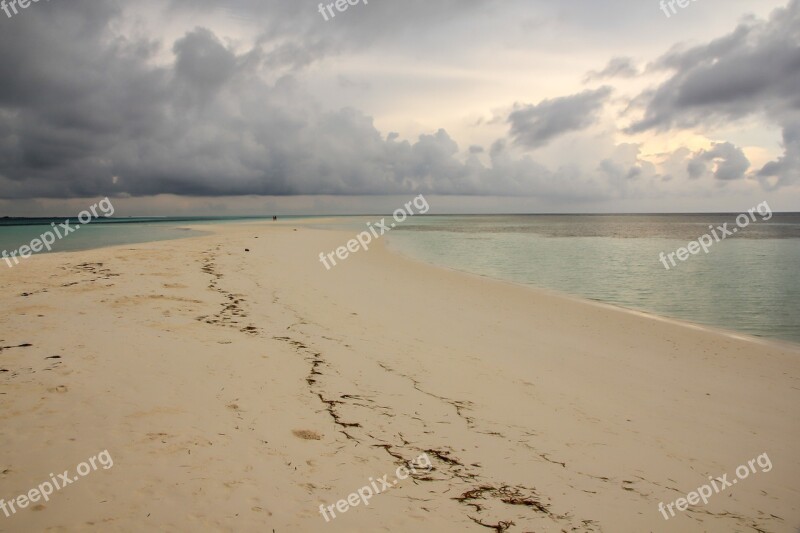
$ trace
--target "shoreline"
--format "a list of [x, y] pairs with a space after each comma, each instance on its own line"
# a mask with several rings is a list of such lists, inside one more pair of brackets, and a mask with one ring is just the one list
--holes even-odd
[[557, 297], [569, 299], [586, 304], [594, 304], [600, 307], [626, 312], [655, 320], [671, 323], [694, 329], [698, 329], [735, 339], [751, 342], [758, 344], [774, 345], [778, 348], [800, 351], [800, 342], [794, 342], [790, 340], [776, 337], [760, 337], [724, 327], [693, 322], [682, 318], [664, 315], [648, 310], [629, 307], [619, 304], [586, 297], [576, 293], [567, 292], [543, 286], [529, 284], [459, 269], [428, 261], [405, 253], [400, 250], [385, 246], [387, 251], [409, 261], [433, 267], [457, 274], [477, 277], [478, 279], [489, 280], [531, 290], [545, 293]]
[[[386, 241], [380, 243], [387, 251], [407, 260], [452, 272], [513, 285], [587, 303], [592, 303], [658, 320], [679, 324], [689, 328], [700, 329], [732, 338], [760, 344], [775, 345], [780, 348], [792, 350], [800, 350], [800, 343], [786, 338], [759, 336], [717, 325], [700, 323], [679, 317], [660, 314], [656, 311], [626, 306], [621, 304], [587, 297], [583, 295], [543, 286], [525, 283], [456, 268], [426, 260], [407, 254], [400, 250], [386, 245]], [[248, 219], [225, 221], [226, 225], [263, 223], [277, 226], [289, 224], [298, 225], [324, 231], [342, 232], [343, 236], [347, 233], [341, 229], [325, 227], [324, 224], [336, 221], [336, 216], [309, 217], [300, 216], [275, 222], [267, 218], [254, 220]], [[103, 249], [155, 242], [173, 241], [199, 237], [209, 234], [207, 224], [197, 226], [188, 221], [171, 229], [189, 231], [195, 234], [185, 237], [178, 236], [151, 241], [136, 241], [125, 243], [102, 245], [97, 247], [37, 253], [41, 255], [80, 253], [98, 249]], [[377, 217], [382, 215], [340, 215], [342, 219]], [[472, 216], [486, 216], [484, 215], [468, 215]]]
[[[800, 361], [797, 348], [735, 337], [611, 305], [436, 266], [388, 250], [382, 241], [328, 273], [315, 258], [319, 250], [332, 249], [349, 231], [310, 229], [295, 221], [215, 225], [210, 235], [89, 250], [78, 256], [43, 255], [0, 278], [9, 313], [1, 317], [0, 374], [3, 431], [0, 444], [7, 452], [0, 473], [0, 498], [9, 498], [35, 487], [50, 472], [64, 471], [100, 450], [108, 450], [115, 464], [56, 495], [42, 508], [0, 518], [0, 531], [85, 527], [237, 530], [330, 531], [478, 531], [512, 522], [507, 531], [726, 531], [755, 527], [790, 532], [800, 519], [800, 463], [794, 450], [800, 431], [794, 412], [800, 400]], [[657, 508], [699, 487], [709, 475], [721, 475], [766, 451], [775, 469], [751, 477], [732, 490], [665, 521]], [[432, 468], [326, 523], [318, 506], [336, 502], [426, 452]]]

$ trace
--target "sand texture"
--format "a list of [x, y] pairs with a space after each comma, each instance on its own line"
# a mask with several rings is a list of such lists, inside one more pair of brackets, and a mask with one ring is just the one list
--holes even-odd
[[[380, 242], [326, 272], [317, 254], [343, 245], [353, 234], [285, 222], [203, 226], [208, 236], [38, 257], [0, 273], [3, 311], [0, 322], [0, 498], [11, 499], [106, 449], [115, 466], [98, 470], [7, 518], [0, 513], [0, 531], [77, 531], [442, 532], [483, 531], [538, 532], [755, 531], [796, 533], [800, 527], [800, 351], [795, 345], [764, 342], [422, 264], [390, 252]], [[673, 500], [767, 452], [774, 468], [757, 473], [666, 522], [657, 507]], [[387, 474], [425, 453], [433, 465], [327, 522], [319, 511]]]

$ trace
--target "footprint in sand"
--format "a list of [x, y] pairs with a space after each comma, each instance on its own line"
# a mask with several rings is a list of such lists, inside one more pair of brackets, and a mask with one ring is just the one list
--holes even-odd
[[297, 437], [306, 440], [321, 440], [322, 436], [315, 432], [308, 430], [293, 430], [292, 433]]

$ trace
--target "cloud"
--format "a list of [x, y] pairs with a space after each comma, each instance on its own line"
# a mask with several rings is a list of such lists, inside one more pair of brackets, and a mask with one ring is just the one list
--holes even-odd
[[728, 142], [714, 144], [710, 150], [700, 150], [689, 158], [687, 169], [690, 178], [697, 179], [707, 173], [709, 164], [714, 164], [713, 175], [717, 180], [730, 181], [744, 178], [750, 166], [750, 162], [741, 149]]
[[[254, 23], [261, 28], [261, 43], [292, 43], [295, 50], [316, 48], [318, 53], [311, 55], [320, 56], [330, 53], [338, 53], [345, 49], [360, 50], [368, 45], [382, 42], [393, 43], [410, 31], [416, 35], [428, 29], [443, 30], [448, 23], [462, 18], [484, 7], [498, 4], [498, 0], [406, 0], [402, 2], [372, 2], [366, 5], [359, 3], [326, 22], [318, 11], [318, 2], [274, 0], [230, 0], [223, 2], [216, 0], [170, 0], [169, 5], [175, 17], [187, 13], [204, 14], [215, 13], [249, 23]], [[162, 6], [162, 2], [156, 1], [153, 6]]]
[[640, 194], [656, 180], [662, 178], [658, 174], [654, 164], [641, 158], [641, 146], [633, 143], [623, 143], [615, 146], [611, 154], [600, 162], [597, 170], [606, 178], [607, 182], [617, 197], [629, 197]]
[[595, 80], [601, 80], [611, 78], [630, 78], [635, 77], [640, 73], [637, 68], [633, 59], [628, 57], [616, 57], [611, 59], [605, 68], [600, 71], [590, 71], [586, 76], [584, 81], [587, 82]]
[[[800, 182], [800, 144], [798, 140], [800, 106], [800, 0], [791, 0], [786, 7], [776, 9], [767, 20], [748, 19], [729, 34], [705, 44], [685, 49], [677, 47], [654, 62], [649, 70], [672, 72], [671, 76], [659, 86], [641, 93], [634, 101], [632, 107], [640, 106], [644, 111], [642, 117], [626, 129], [628, 133], [721, 125], [750, 116], [761, 117], [783, 129], [784, 155], [758, 171], [757, 176], [766, 188], [776, 188]], [[720, 153], [723, 161], [715, 170], [715, 178], [726, 181], [740, 178], [742, 168], [749, 168], [745, 156], [727, 145], [717, 145], [713, 151]], [[704, 174], [710, 153], [704, 153], [689, 163], [689, 174], [695, 177]]]
[[177, 83], [181, 90], [201, 102], [206, 102], [213, 98], [230, 79], [236, 70], [236, 58], [233, 52], [225, 48], [212, 32], [204, 28], [198, 28], [177, 41], [173, 48], [176, 57], [174, 71]]
[[[354, 108], [327, 110], [305, 92], [294, 74], [269, 75], [298, 61], [288, 58], [270, 64], [277, 48], [265, 37], [248, 47], [222, 39], [209, 28], [197, 27], [167, 43], [116, 33], [125, 17], [120, 3], [77, 0], [69, 4], [46, 4], [32, 17], [21, 18], [0, 35], [0, 46], [16, 52], [0, 55], [0, 70], [4, 81], [0, 87], [0, 196], [7, 199], [84, 197], [101, 195], [138, 197], [165, 194], [201, 197], [252, 195], [376, 195], [413, 193], [479, 195], [536, 195], [541, 197], [598, 198], [605, 194], [590, 179], [570, 169], [551, 171], [528, 158], [512, 155], [503, 142], [495, 143], [488, 155], [469, 147], [463, 152], [444, 128], [410, 141], [379, 132], [368, 115]], [[538, 136], [543, 142], [588, 125], [610, 90], [606, 88], [546, 102], [514, 115], [520, 134], [527, 127], [526, 140]]]
[[371, 87], [371, 83], [364, 81], [355, 81], [346, 76], [342, 75], [337, 75], [337, 81], [338, 85], [344, 89], [348, 89], [369, 90]]
[[[124, 16], [120, 3], [77, 0], [69, 4], [48, 4], [33, 17], [21, 18], [0, 35], [0, 47], [16, 52], [0, 55], [0, 162], [0, 194], [5, 198], [66, 198], [97, 195], [141, 196], [163, 194], [202, 196], [331, 194], [336, 195], [367, 195], [418, 192], [453, 194], [531, 194], [537, 192], [539, 169], [517, 172], [513, 180], [500, 178], [474, 158], [460, 162], [458, 145], [443, 128], [408, 143], [392, 133], [384, 138], [367, 115], [356, 109], [324, 110], [290, 74], [272, 80], [264, 71], [277, 50], [260, 42], [238, 52], [209, 29], [198, 27], [180, 36], [171, 46], [144, 38], [122, 37], [114, 31]], [[164, 49], [172, 51], [172, 62], [163, 62]], [[421, 2], [409, 8], [430, 12]], [[279, 65], [298, 63], [295, 59], [283, 59]]]
[[[764, 187], [770, 190], [777, 189], [784, 186], [800, 183], [800, 119], [796, 118], [792, 120], [787, 120], [783, 130], [783, 139], [784, 155], [774, 161], [768, 163], [756, 174]], [[776, 178], [773, 182], [770, 178]]]
[[706, 44], [684, 50], [676, 48], [660, 58], [650, 67], [651, 71], [671, 71], [672, 75], [658, 87], [643, 92], [635, 101], [644, 108], [644, 115], [627, 129], [629, 133], [657, 130], [664, 131], [674, 128], [686, 128], [738, 119], [755, 113], [777, 118], [788, 110], [800, 110], [800, 25], [800, 0], [792, 0], [786, 7], [775, 10], [767, 21], [751, 19], [741, 24], [731, 33]]
[[511, 124], [511, 135], [515, 143], [531, 149], [542, 147], [554, 139], [566, 133], [582, 130], [594, 124], [604, 104], [612, 91], [610, 87], [603, 87], [595, 90], [588, 90], [581, 93], [569, 96], [545, 100], [536, 105], [517, 105], [508, 117], [507, 121]]
[[[612, 136], [573, 135], [596, 125], [613, 89], [605, 87], [506, 109], [498, 121], [509, 133], [498, 141], [497, 123], [492, 137], [474, 136], [461, 148], [453, 137], [453, 127], [439, 128], [408, 113], [409, 122], [426, 123], [426, 133], [409, 138], [377, 129], [369, 113], [339, 104], [326, 106], [317, 98], [385, 107], [379, 93], [389, 86], [408, 83], [402, 76], [363, 69], [364, 56], [406, 45], [418, 47], [472, 33], [472, 21], [463, 18], [494, 4], [496, 0], [418, 0], [364, 4], [326, 23], [317, 15], [315, 4], [269, 0], [178, 0], [125, 3], [120, 0], [73, 0], [67, 3], [40, 3], [35, 10], [3, 27], [0, 42], [0, 136], [0, 199], [67, 198], [92, 196], [145, 197], [170, 194], [200, 198], [251, 195], [402, 195], [413, 193], [452, 195], [535, 196], [546, 201], [593, 202], [637, 193], [661, 177], [634, 145], [614, 146]], [[797, 169], [798, 131], [789, 120], [790, 92], [771, 88], [760, 108], [784, 120], [784, 155], [758, 171], [764, 184], [787, 184], [790, 169]], [[640, 97], [648, 118], [670, 115], [649, 128], [670, 127], [724, 113], [709, 102], [710, 112], [697, 112], [682, 100], [657, 99], [654, 91]], [[714, 148], [704, 155], [693, 155], [698, 175], [712, 166], [718, 179], [734, 179], [742, 163], [739, 148]], [[657, 64], [673, 76], [678, 87], [694, 74], [689, 51], [672, 51]], [[631, 77], [637, 70], [629, 58], [615, 58], [597, 75], [598, 79]], [[375, 100], [313, 97], [306, 91], [336, 92], [337, 87], [357, 88]], [[744, 26], [750, 37], [733, 47], [755, 47], [766, 31], [752, 21]], [[579, 155], [557, 140], [583, 142]], [[442, 78], [441, 84], [463, 75], [460, 68]], [[544, 147], [533, 160], [525, 151]]]

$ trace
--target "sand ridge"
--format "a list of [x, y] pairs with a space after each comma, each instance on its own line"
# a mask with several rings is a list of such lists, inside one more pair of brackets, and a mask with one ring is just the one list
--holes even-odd
[[[0, 520], [0, 531], [57, 530], [102, 530], [337, 531], [794, 531], [800, 523], [797, 443], [800, 427], [794, 412], [800, 398], [800, 352], [792, 345], [755, 342], [512, 285], [430, 267], [389, 253], [381, 243], [327, 273], [315, 256], [348, 236], [347, 232], [318, 230], [298, 222], [250, 223], [213, 226], [213, 234], [181, 240], [37, 257], [0, 278], [6, 312], [0, 319], [1, 449], [0, 498], [9, 498], [35, 486], [52, 471], [64, 471], [98, 449], [109, 449], [116, 466], [56, 495], [45, 507]], [[775, 469], [743, 481], [735, 490], [665, 522], [656, 508], [766, 450]], [[434, 466], [326, 524], [317, 507], [337, 500], [423, 454], [427, 452]]]

